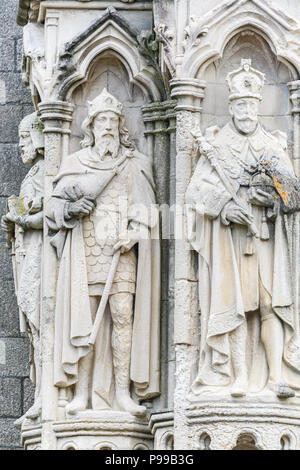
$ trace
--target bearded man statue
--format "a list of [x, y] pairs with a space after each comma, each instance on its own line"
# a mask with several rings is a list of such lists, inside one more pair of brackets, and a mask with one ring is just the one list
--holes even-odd
[[[195, 130], [194, 134], [200, 150], [200, 158], [186, 194], [188, 209], [188, 229], [191, 246], [199, 255], [199, 295], [201, 314], [201, 333], [199, 367], [198, 374], [192, 388], [195, 393], [228, 393], [235, 397], [256, 394], [263, 394], [285, 398], [293, 397], [300, 384], [300, 344], [298, 330], [299, 314], [294, 307], [292, 269], [292, 239], [293, 213], [300, 208], [298, 203], [300, 186], [294, 175], [292, 164], [287, 152], [287, 138], [281, 131], [267, 132], [258, 121], [258, 112], [265, 75], [251, 67], [251, 60], [243, 60], [241, 66], [228, 75], [227, 81], [229, 88], [229, 109], [232, 119], [221, 129], [215, 127], [207, 129], [205, 138]], [[294, 199], [294, 204], [289, 198], [291, 194]]]
[[[73, 415], [88, 409], [125, 411], [137, 416], [145, 415], [146, 408], [134, 401], [131, 395], [131, 384], [138, 399], [148, 399], [159, 394], [159, 337], [160, 253], [158, 235], [158, 219], [150, 208], [155, 204], [154, 185], [151, 160], [134, 148], [124, 124], [123, 105], [105, 89], [94, 101], [88, 103], [88, 116], [82, 126], [85, 138], [82, 142], [82, 150], [65, 158], [55, 180], [52, 201], [52, 211], [48, 216], [48, 224], [53, 233], [52, 245], [56, 247], [60, 262], [57, 290], [55, 333], [55, 384], [59, 387], [73, 387], [73, 398], [66, 407], [67, 415]], [[120, 258], [111, 284], [107, 306], [101, 321], [93, 351], [89, 345], [89, 340], [92, 330], [110, 274], [114, 256], [120, 250]]]
[[23, 422], [24, 418], [35, 419], [39, 417], [41, 410], [41, 401], [40, 397], [41, 379], [40, 332], [41, 284], [42, 260], [44, 179], [44, 146], [43, 125], [36, 112], [25, 117], [19, 125], [19, 146], [23, 163], [32, 166], [22, 183], [19, 196], [11, 196], [8, 200], [8, 213], [2, 217], [2, 228], [7, 232], [8, 244], [11, 249], [16, 294], [19, 309], [20, 325], [21, 332], [28, 332], [31, 344], [31, 378], [35, 386], [35, 401], [33, 405], [22, 418], [18, 420], [17, 425]]

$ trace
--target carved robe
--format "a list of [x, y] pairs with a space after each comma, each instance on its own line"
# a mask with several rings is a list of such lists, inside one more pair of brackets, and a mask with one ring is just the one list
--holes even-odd
[[[121, 147], [121, 151], [115, 161], [103, 162], [94, 157], [90, 148], [82, 150], [66, 158], [55, 181], [55, 188], [52, 200], [53, 213], [48, 214], [48, 223], [50, 228], [57, 233], [52, 240], [52, 244], [56, 247], [60, 262], [57, 292], [55, 331], [55, 357], [54, 362], [55, 384], [60, 387], [67, 387], [77, 382], [79, 360], [89, 352], [88, 341], [93, 326], [88, 295], [101, 295], [113, 253], [112, 249], [117, 240], [113, 237], [102, 243], [99, 231], [103, 226], [102, 209], [97, 207], [88, 218], [67, 220], [65, 216], [66, 198], [65, 190], [77, 184], [84, 194], [111, 207], [113, 217], [118, 190], [125, 189], [119, 186], [122, 180], [127, 182], [125, 194], [128, 206], [126, 226], [133, 222], [141, 224], [146, 230], [146, 237], [139, 241], [137, 267], [133, 251], [120, 256], [120, 265], [113, 283], [112, 292], [135, 292], [135, 300], [130, 375], [139, 398], [148, 398], [159, 394], [159, 321], [160, 277], [160, 252], [158, 236], [158, 221], [149, 208], [155, 203], [154, 188], [151, 163], [147, 157], [137, 152]], [[111, 345], [111, 321], [109, 309], [107, 308], [100, 327], [95, 346], [95, 363], [92, 390], [93, 409], [103, 408], [103, 400], [108, 406], [112, 406], [113, 392], [113, 371]], [[90, 253], [88, 240], [91, 240], [92, 250]]]
[[[17, 298], [19, 308], [20, 320], [20, 331], [29, 333], [31, 341], [32, 347], [39, 348], [39, 342], [40, 316], [41, 292], [42, 252], [43, 231], [42, 233], [42, 217], [44, 190], [44, 160], [39, 160], [29, 171], [22, 183], [19, 198], [22, 202], [23, 208], [25, 214], [30, 214], [41, 221], [41, 229], [22, 229], [16, 224], [16, 244], [15, 248], [16, 254], [16, 269], [15, 278]], [[31, 353], [31, 379], [35, 384], [35, 369], [33, 351]], [[37, 350], [34, 355], [37, 357], [39, 353]]]
[[[226, 206], [232, 197], [207, 159], [201, 156], [187, 191], [186, 201], [188, 205], [188, 226], [189, 238], [193, 248], [199, 253], [199, 295], [201, 315], [201, 331], [199, 373], [193, 388], [197, 394], [201, 385], [215, 385], [230, 386], [232, 379], [231, 357], [229, 335], [244, 322], [248, 322], [248, 371], [250, 391], [261, 391], [266, 384], [268, 372], [264, 349], [260, 339], [259, 296], [259, 285], [260, 281], [271, 297], [273, 310], [283, 323], [285, 334], [285, 342], [283, 364], [283, 372], [287, 383], [296, 388], [300, 387], [300, 354], [297, 321], [293, 307], [293, 301], [291, 271], [291, 239], [292, 217], [279, 214], [275, 221], [267, 220], [265, 208], [249, 205], [248, 198], [250, 176], [247, 172], [247, 165], [255, 165], [263, 154], [276, 157], [282, 172], [293, 174], [292, 166], [286, 151], [281, 133], [270, 134], [259, 125], [254, 133], [249, 137], [239, 134], [230, 122], [214, 137], [211, 129], [211, 144], [217, 149], [219, 162], [233, 190], [249, 208], [259, 232], [259, 238], [250, 237], [246, 226], [229, 223], [226, 218]], [[267, 224], [268, 237], [261, 236]], [[252, 244], [250, 252], [248, 243]]]

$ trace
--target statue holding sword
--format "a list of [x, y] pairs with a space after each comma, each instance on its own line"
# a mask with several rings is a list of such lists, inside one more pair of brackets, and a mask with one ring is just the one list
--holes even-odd
[[160, 253], [158, 235], [158, 220], [153, 208], [155, 201], [151, 159], [134, 149], [124, 124], [122, 104], [105, 89], [98, 97], [88, 104], [88, 116], [83, 125], [84, 139], [82, 143], [82, 150], [65, 158], [54, 183], [51, 212], [46, 216], [52, 236], [52, 244], [56, 249], [60, 262], [57, 286], [54, 363], [55, 383], [56, 387], [69, 387], [74, 393], [66, 409], [68, 417], [86, 409], [99, 410], [111, 409], [128, 412], [137, 416], [145, 415], [146, 408], [132, 399], [132, 389], [139, 400], [152, 398], [159, 393], [159, 329]]
[[229, 89], [229, 108], [232, 120], [221, 129], [215, 127], [207, 129], [205, 137], [196, 129], [192, 132], [200, 152], [200, 158], [186, 193], [188, 229], [188, 236], [192, 247], [199, 255], [199, 298], [201, 314], [201, 335], [199, 347], [199, 363], [198, 374], [192, 386], [193, 393], [227, 393], [234, 397], [263, 393], [283, 399], [293, 397], [300, 384], [300, 350], [298, 313], [294, 307], [295, 294], [291, 274], [292, 260], [291, 256], [293, 219], [292, 214], [300, 209], [300, 185], [294, 174], [292, 165], [288, 155], [285, 135], [281, 131], [267, 132], [258, 121], [258, 109], [265, 76], [252, 67], [250, 60], [242, 60], [241, 67], [230, 73], [227, 78]]

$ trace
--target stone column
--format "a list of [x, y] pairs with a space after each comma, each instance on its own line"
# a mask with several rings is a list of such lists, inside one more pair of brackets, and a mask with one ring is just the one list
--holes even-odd
[[[293, 160], [295, 172], [298, 178], [300, 177], [300, 80], [291, 82], [288, 84], [290, 92], [290, 98], [292, 106], [291, 111], [293, 118]], [[300, 301], [299, 297], [300, 293], [300, 213], [296, 212], [294, 215], [293, 240], [293, 267], [292, 265], [294, 284], [294, 302], [295, 314], [298, 318], [298, 328], [300, 328], [300, 322], [299, 318], [300, 310]]]
[[300, 177], [300, 80], [294, 81], [288, 84], [290, 92], [290, 98], [292, 105], [291, 111], [293, 118], [293, 155], [294, 165], [295, 171], [297, 176]]
[[193, 264], [193, 254], [186, 237], [186, 219], [184, 208], [186, 190], [193, 172], [193, 139], [191, 133], [193, 127], [200, 124], [201, 110], [201, 103], [204, 96], [205, 82], [194, 79], [175, 79], [171, 81], [172, 93], [172, 98], [177, 99], [176, 113], [177, 117], [177, 123], [176, 144], [177, 148], [176, 167], [176, 209], [175, 232], [175, 292], [174, 339], [176, 351], [176, 381], [174, 399], [174, 449], [187, 449], [189, 441], [187, 434], [188, 430], [185, 413], [186, 396], [189, 390], [191, 370], [193, 360], [193, 348], [195, 331], [193, 325], [198, 313], [197, 298], [197, 279], [195, 275]]
[[174, 189], [175, 183], [175, 177], [174, 173], [171, 169], [172, 163], [175, 159], [174, 147], [175, 125], [175, 101], [160, 102], [152, 103], [143, 107], [144, 122], [146, 130], [145, 133], [148, 143], [149, 154], [153, 156], [154, 172], [156, 187], [157, 202], [160, 206], [161, 222], [161, 254], [162, 258], [161, 289], [161, 368], [162, 372], [161, 377], [161, 397], [157, 401], [160, 403], [155, 403], [154, 408], [166, 409], [172, 408], [173, 400], [173, 373], [174, 355], [172, 342], [173, 332], [173, 290], [171, 286], [173, 283], [171, 278], [174, 259], [172, 255], [172, 249], [173, 239], [170, 208], [172, 206], [171, 193]]
[[[54, 341], [56, 289], [57, 273], [57, 257], [54, 249], [50, 244], [50, 239], [48, 235], [48, 227], [44, 221], [44, 240], [43, 263], [42, 288], [43, 292], [42, 301], [41, 331], [42, 355], [42, 448], [46, 450], [51, 450], [56, 449], [56, 440], [52, 425], [55, 420], [63, 416], [58, 416], [58, 389], [54, 386], [53, 369], [53, 353]], [[72, 120], [73, 106], [67, 102], [56, 101], [52, 102], [44, 102], [39, 105], [39, 110], [41, 114], [41, 119], [45, 126], [45, 192], [44, 205], [45, 213], [47, 213], [50, 198], [52, 191], [52, 182], [58, 171], [63, 157], [67, 155], [68, 151], [68, 141], [70, 133], [69, 127]]]
[[175, 7], [176, 29], [177, 38], [176, 53], [176, 60], [175, 58], [176, 70], [177, 76], [180, 76], [181, 70], [181, 66], [183, 62], [185, 50], [184, 51], [185, 29], [188, 23], [189, 17], [190, 4], [190, 0], [175, 0]]
[[45, 39], [46, 37], [45, 44], [46, 44], [45, 57], [47, 65], [47, 81], [51, 81], [53, 74], [54, 67], [56, 62], [57, 48], [57, 39], [59, 19], [59, 11], [51, 10], [47, 15], [45, 22]]

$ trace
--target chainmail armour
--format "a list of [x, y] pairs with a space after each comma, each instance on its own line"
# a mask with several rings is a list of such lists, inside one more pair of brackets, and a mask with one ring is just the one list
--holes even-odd
[[[86, 259], [88, 280], [90, 295], [102, 295], [105, 284], [108, 276], [114, 253], [113, 247], [120, 239], [121, 233], [124, 226], [124, 214], [121, 206], [128, 201], [128, 183], [125, 171], [120, 174], [116, 175], [108, 186], [98, 197], [96, 201], [97, 205], [95, 209], [88, 216], [83, 219], [83, 231]], [[126, 253], [120, 255], [120, 259], [111, 290], [111, 294], [123, 292], [135, 293], [136, 271], [136, 257], [133, 249]], [[128, 226], [125, 221], [125, 228]]]

